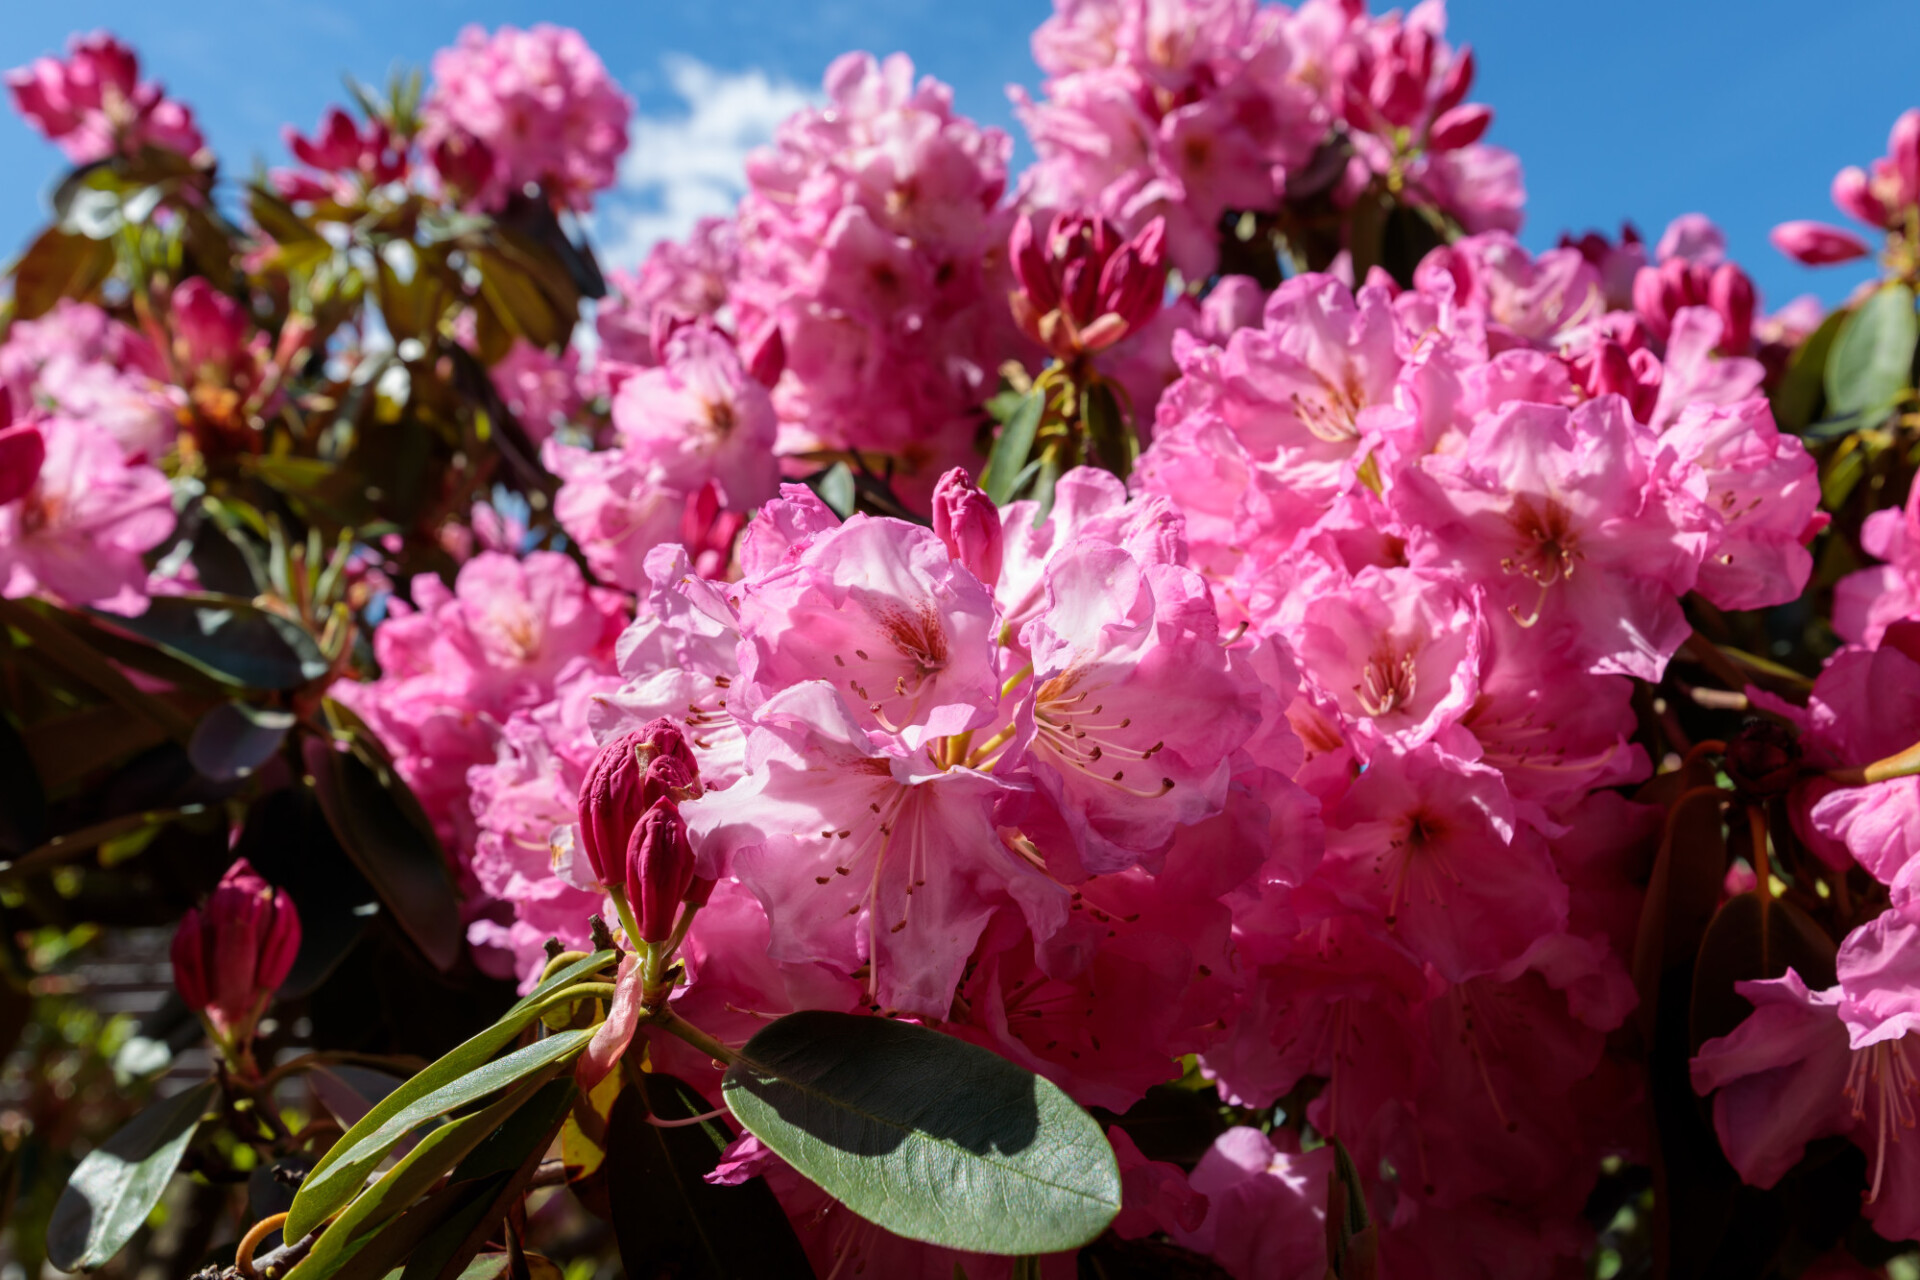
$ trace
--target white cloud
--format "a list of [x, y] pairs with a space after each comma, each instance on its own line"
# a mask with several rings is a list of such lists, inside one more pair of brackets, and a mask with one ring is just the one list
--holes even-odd
[[630, 129], [630, 146], [622, 162], [619, 184], [597, 217], [601, 254], [609, 265], [634, 266], [657, 241], [686, 235], [699, 217], [730, 212], [745, 189], [743, 161], [751, 150], [771, 139], [777, 123], [810, 101], [809, 95], [794, 84], [758, 68], [735, 72], [721, 71], [686, 55], [670, 55], [662, 61], [667, 79], [688, 110], [673, 116], [636, 115]]

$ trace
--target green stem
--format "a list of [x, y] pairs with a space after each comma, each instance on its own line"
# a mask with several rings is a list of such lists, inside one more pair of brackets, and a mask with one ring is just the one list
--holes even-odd
[[534, 1017], [542, 1015], [548, 1010], [563, 1003], [572, 1003], [584, 998], [611, 999], [618, 988], [616, 984], [588, 982], [572, 985], [550, 994], [533, 1007]]
[[641, 935], [622, 885], [608, 886], [608, 893], [614, 904], [629, 946], [638, 948], [641, 944]]
[[686, 1021], [670, 1009], [660, 1011], [653, 1024], [675, 1035], [720, 1062], [730, 1065], [737, 1061], [739, 1056], [736, 1052]]

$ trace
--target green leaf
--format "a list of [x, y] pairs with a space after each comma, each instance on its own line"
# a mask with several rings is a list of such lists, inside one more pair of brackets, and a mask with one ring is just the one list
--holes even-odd
[[[671, 1274], [684, 1280], [725, 1280], [737, 1276], [785, 1276], [810, 1274], [805, 1254], [786, 1216], [764, 1179], [756, 1178], [732, 1187], [705, 1182], [733, 1135], [716, 1117], [698, 1124], [679, 1124], [710, 1110], [704, 1098], [686, 1082], [661, 1073], [643, 1073], [621, 1091], [608, 1120], [606, 1143], [606, 1187], [609, 1215], [629, 1275]], [[648, 1114], [676, 1124], [671, 1128], [648, 1123]]]
[[431, 1130], [419, 1143], [327, 1225], [304, 1260], [290, 1274], [287, 1280], [318, 1280], [333, 1275], [369, 1234], [411, 1205], [533, 1097], [560, 1067], [550, 1063], [488, 1106]]
[[238, 597], [211, 595], [154, 596], [139, 617], [93, 613], [96, 620], [136, 636], [219, 681], [249, 689], [289, 691], [326, 676], [329, 665], [312, 636], [295, 621], [257, 607]]
[[[298, 1239], [332, 1211], [309, 1214], [302, 1200], [351, 1149], [353, 1145], [382, 1129], [404, 1113], [482, 1070], [495, 1053], [518, 1036], [533, 1019], [540, 999], [606, 966], [613, 958], [613, 952], [603, 951], [589, 956], [552, 976], [511, 1008], [498, 1022], [463, 1043], [385, 1096], [322, 1157], [304, 1181], [288, 1224], [288, 1237]], [[562, 1038], [555, 1036], [531, 1046], [550, 1045]], [[502, 1080], [492, 1087], [502, 1087], [511, 1081]]]
[[[343, 1136], [303, 1181], [283, 1230], [288, 1239], [301, 1239], [357, 1195], [367, 1176], [403, 1138], [422, 1124], [514, 1084], [584, 1049], [594, 1030], [586, 1029], [556, 1033], [492, 1062], [463, 1071], [445, 1069], [451, 1061], [468, 1061], [467, 1052], [482, 1037], [476, 1037], [396, 1090]], [[482, 1036], [502, 1030], [503, 1022]], [[419, 1088], [421, 1081], [432, 1081], [426, 1089]]]
[[1043, 386], [1036, 385], [1027, 393], [1001, 430], [994, 443], [982, 481], [982, 488], [997, 505], [1004, 505], [1012, 500], [1015, 492], [1014, 481], [1026, 466], [1046, 407], [1047, 393]]
[[1837, 334], [1847, 317], [1845, 310], [1835, 310], [1792, 353], [1780, 383], [1773, 393], [1772, 404], [1777, 423], [1782, 430], [1798, 433], [1804, 431], [1815, 419], [1823, 389], [1825, 371]]
[[837, 462], [819, 474], [813, 487], [823, 503], [844, 520], [854, 513], [857, 493], [856, 484], [852, 471], [845, 462]]
[[439, 842], [404, 781], [391, 769], [377, 768], [358, 752], [336, 750], [332, 743], [315, 737], [303, 743], [303, 757], [322, 810], [338, 841], [424, 956], [443, 972], [458, 959], [464, 936], [455, 892]]
[[53, 1210], [47, 1237], [47, 1257], [61, 1271], [89, 1270], [105, 1264], [140, 1228], [169, 1183], [217, 1090], [213, 1081], [206, 1081], [190, 1090], [152, 1104], [81, 1161]]
[[1916, 342], [1920, 342], [1920, 319], [1916, 318], [1914, 293], [1907, 285], [1896, 283], [1884, 286], [1867, 299], [1840, 327], [1824, 374], [1828, 417], [1841, 418], [1855, 412], [1879, 412], [1890, 408], [1909, 386]]
[[724, 1077], [722, 1090], [736, 1118], [765, 1144], [855, 1213], [903, 1237], [962, 1250], [1004, 1255], [1040, 1254], [1076, 1248], [1099, 1236], [1119, 1211], [1121, 1191], [1116, 1159], [1098, 1124], [1055, 1086], [985, 1049], [918, 1026], [882, 1018], [810, 1010], [780, 1018], [751, 1039]]
[[1081, 415], [1090, 448], [1089, 460], [1123, 480], [1128, 478], [1138, 451], [1137, 442], [1111, 385], [1106, 380], [1092, 380], [1083, 388], [1081, 404]]

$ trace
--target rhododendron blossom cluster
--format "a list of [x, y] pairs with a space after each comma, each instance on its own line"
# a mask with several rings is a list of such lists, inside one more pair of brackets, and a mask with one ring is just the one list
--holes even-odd
[[[1061, 0], [1031, 39], [1041, 87], [1012, 94], [1035, 164], [902, 55], [847, 54], [747, 165], [738, 209], [603, 270], [576, 218], [616, 180], [633, 106], [576, 31], [467, 28], [418, 81], [285, 133], [292, 166], [259, 172], [230, 227], [194, 120], [104, 34], [8, 75], [16, 104], [136, 235], [94, 238], [67, 215], [29, 248], [0, 350], [0, 609], [10, 702], [0, 746], [34, 798], [0, 826], [1, 886], [69, 932], [96, 901], [170, 907], [178, 988], [212, 1033], [215, 1068], [171, 1158], [221, 1184], [269, 1160], [293, 1198], [237, 1244], [237, 1276], [387, 1256], [486, 1179], [490, 1226], [467, 1242], [511, 1260], [599, 1215], [629, 1270], [726, 1274], [1508, 1278], [1620, 1273], [1876, 1275], [1920, 1227], [1920, 486], [1913, 485], [1920, 108], [1895, 123], [1887, 156], [1834, 179], [1834, 203], [1883, 238], [1876, 279], [1827, 318], [1807, 299], [1772, 310], [1708, 216], [1522, 243], [1523, 186], [1438, 0], [1377, 14], [1357, 0]], [[94, 1146], [69, 1183], [58, 1265], [100, 1266], [97, 1255]], [[1796, 221], [1774, 243], [1804, 263], [1869, 257], [1853, 232]], [[728, 1209], [686, 1238], [633, 1234], [668, 1172], [694, 1218]], [[315, 1121], [283, 1125], [276, 1092], [311, 1075]], [[385, 1102], [353, 1094], [368, 1061], [411, 1078]], [[580, 1205], [525, 1214], [526, 1191], [566, 1182]], [[411, 1118], [445, 1122], [380, 1172]]]

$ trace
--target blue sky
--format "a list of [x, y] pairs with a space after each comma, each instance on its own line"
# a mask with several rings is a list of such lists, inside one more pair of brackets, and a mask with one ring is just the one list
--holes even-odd
[[[62, 5], [13, 5], [0, 32], [0, 67], [62, 49], [70, 31], [107, 27], [137, 46], [151, 74], [194, 106], [230, 173], [243, 177], [257, 158], [279, 162], [283, 121], [310, 130], [327, 104], [342, 100], [341, 73], [379, 81], [395, 62], [423, 64], [466, 23], [554, 21], [578, 27], [640, 103], [627, 196], [612, 201], [598, 229], [615, 258], [628, 257], [656, 233], [725, 198], [743, 149], [814, 85], [831, 57], [847, 49], [902, 50], [953, 87], [963, 112], [1015, 131], [1003, 86], [1038, 81], [1026, 37], [1051, 8], [1048, 0], [649, 0], [634, 3], [414, 0], [202, 0], [190, 7], [131, 0], [75, 0]], [[1480, 76], [1474, 95], [1497, 110], [1491, 139], [1521, 154], [1530, 195], [1524, 240], [1544, 248], [1564, 229], [1614, 228], [1628, 216], [1652, 239], [1672, 216], [1697, 209], [1718, 219], [1772, 307], [1808, 290], [1835, 300], [1865, 273], [1858, 265], [1812, 272], [1784, 260], [1764, 240], [1769, 227], [1790, 217], [1838, 218], [1825, 193], [1836, 168], [1880, 155], [1893, 117], [1920, 98], [1910, 66], [1911, 3], [1871, 0], [1813, 8], [1786, 0], [1620, 0], [1601, 6], [1454, 0], [1450, 33], [1477, 48]], [[59, 155], [10, 114], [0, 125], [0, 166], [17, 177], [0, 192], [0, 251], [23, 245], [38, 223]]]

